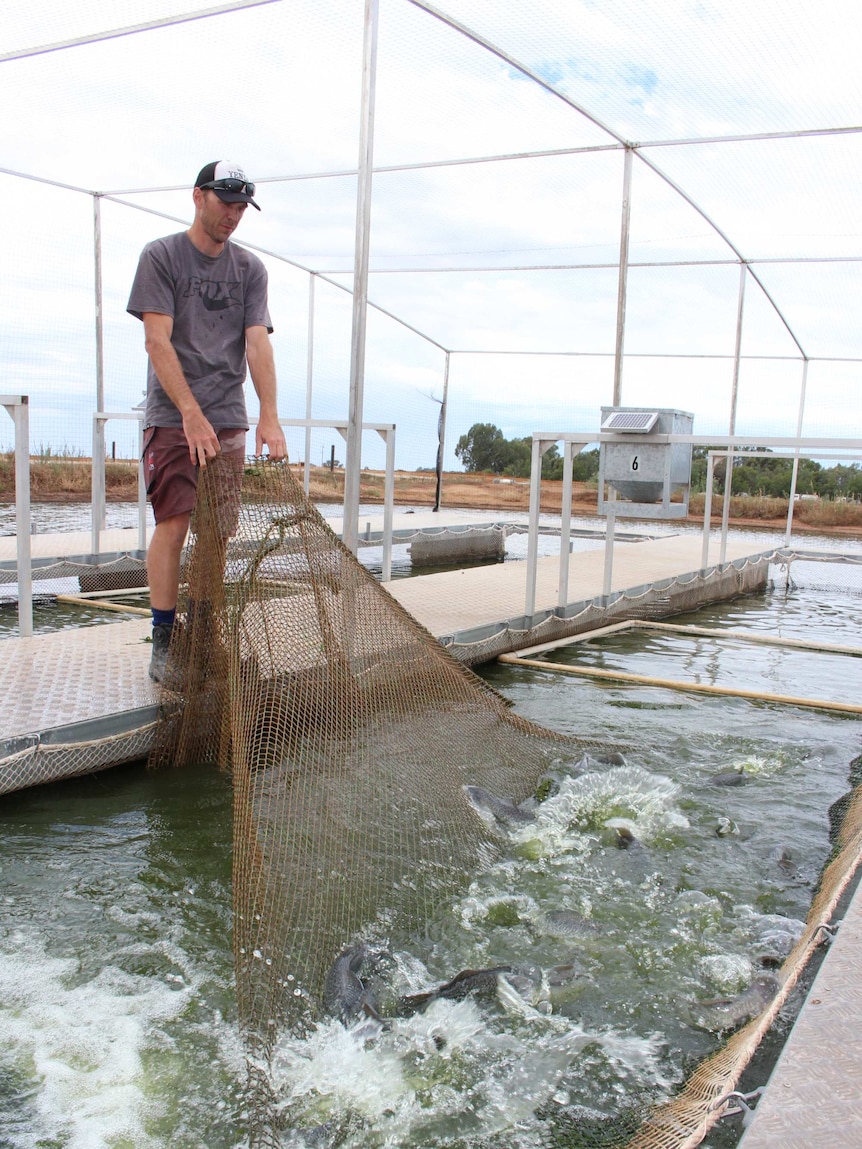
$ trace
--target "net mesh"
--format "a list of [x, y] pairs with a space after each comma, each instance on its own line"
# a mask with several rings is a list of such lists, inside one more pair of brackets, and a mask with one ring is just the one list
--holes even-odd
[[496, 839], [468, 803], [462, 786], [472, 783], [521, 801], [531, 794], [564, 738], [516, 716], [504, 698], [443, 649], [344, 548], [284, 465], [254, 463], [241, 469], [220, 458], [202, 473], [188, 565], [188, 596], [172, 641], [152, 762], [158, 766], [210, 759], [232, 772], [234, 788], [234, 936], [239, 1014], [250, 1047], [258, 1144], [269, 1144], [267, 1060], [279, 1032], [302, 1030], [320, 1015], [324, 975], [343, 948], [369, 935], [405, 943], [496, 847]]
[[[164, 766], [208, 759], [232, 774], [234, 790], [234, 943], [238, 1009], [248, 1051], [250, 1145], [281, 1146], [285, 1122], [270, 1065], [278, 1038], [308, 1032], [325, 1011], [325, 977], [344, 948], [365, 941], [410, 950], [441, 905], [497, 854], [500, 842], [467, 801], [464, 786], [473, 784], [520, 801], [535, 793], [555, 757], [597, 748], [594, 743], [551, 732], [516, 715], [505, 700], [412, 619], [333, 534], [286, 466], [265, 462], [238, 463], [219, 457], [202, 473], [186, 570], [188, 585], [173, 635], [151, 763]], [[803, 970], [862, 855], [862, 799], [856, 786], [836, 808], [835, 852], [823, 875], [802, 937], [777, 973], [780, 989], [775, 999], [694, 1072], [672, 1101], [655, 1109], [636, 1105], [625, 1122], [591, 1136], [583, 1129], [576, 1144], [655, 1149], [698, 1145], [727, 1107], [725, 1102]]]

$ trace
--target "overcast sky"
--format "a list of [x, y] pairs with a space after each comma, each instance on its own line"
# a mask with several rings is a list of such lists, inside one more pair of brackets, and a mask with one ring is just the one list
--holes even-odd
[[[846, 436], [860, 421], [859, 228], [859, 133], [750, 139], [755, 135], [851, 128], [862, 124], [860, 13], [855, 3], [640, 2], [453, 0], [440, 9], [498, 49], [498, 55], [407, 0], [381, 0], [371, 257], [369, 320], [365, 396], [366, 421], [397, 423], [399, 467], [433, 466], [446, 355], [450, 351], [447, 467], [457, 467], [454, 444], [473, 422], [493, 422], [508, 436], [598, 427], [600, 406], [612, 399], [624, 142], [645, 145], [634, 156], [622, 403], [692, 410], [697, 433], [724, 433], [728, 425], [740, 283], [737, 256], [753, 261], [746, 281], [737, 429], [745, 433], [793, 434], [807, 355], [806, 434]], [[269, 271], [282, 415], [305, 415], [310, 271], [314, 277], [313, 416], [347, 416], [363, 0], [287, 0], [27, 57], [16, 53], [190, 10], [176, 0], [92, 0], [79, 4], [6, 0], [0, 43], [0, 168], [65, 186], [0, 175], [8, 209], [0, 285], [3, 392], [30, 394], [33, 444], [89, 451], [95, 368], [93, 190], [101, 199], [106, 407], [123, 413], [140, 400], [146, 372], [140, 326], [124, 310], [140, 247], [191, 220], [190, 186], [200, 165], [214, 158], [236, 159], [258, 182], [262, 213], [248, 212], [236, 237], [261, 250]], [[316, 434], [310, 459], [344, 454], [337, 435]], [[367, 465], [381, 466], [383, 445], [371, 434], [363, 447]], [[130, 442], [128, 424], [110, 424], [108, 441]], [[303, 455], [303, 435], [290, 432], [291, 455]], [[0, 444], [12, 444], [8, 420]]]

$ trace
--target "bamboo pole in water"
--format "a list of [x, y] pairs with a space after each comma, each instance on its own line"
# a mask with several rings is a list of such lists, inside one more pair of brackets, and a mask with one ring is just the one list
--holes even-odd
[[750, 642], [761, 644], [862, 657], [862, 648], [851, 646], [771, 635], [755, 632], [710, 628], [637, 619], [629, 619], [564, 638], [526, 648], [520, 653], [525, 656], [590, 641], [611, 634], [629, 630], [646, 629]]
[[56, 595], [56, 602], [81, 606], [90, 606], [104, 610], [150, 616], [151, 612], [150, 608], [129, 606], [113, 602], [101, 601], [92, 598], [72, 595]]
[[522, 658], [515, 654], [504, 654], [497, 657], [500, 662], [553, 672], [608, 681], [616, 681], [712, 695], [738, 697], [752, 700], [858, 714], [862, 714], [862, 705], [775, 694], [716, 685], [685, 682], [613, 670], [567, 666], [536, 659]]

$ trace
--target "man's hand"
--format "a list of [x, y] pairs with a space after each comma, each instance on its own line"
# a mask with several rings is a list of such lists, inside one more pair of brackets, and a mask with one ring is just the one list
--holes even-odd
[[256, 453], [259, 457], [263, 452], [264, 444], [268, 447], [269, 457], [273, 460], [287, 460], [287, 451], [284, 433], [276, 417], [264, 419], [263, 416], [256, 426]]
[[183, 415], [183, 430], [188, 443], [191, 462], [203, 468], [207, 466], [207, 460], [215, 457], [222, 450], [217, 434], [199, 407], [196, 411], [191, 411]]

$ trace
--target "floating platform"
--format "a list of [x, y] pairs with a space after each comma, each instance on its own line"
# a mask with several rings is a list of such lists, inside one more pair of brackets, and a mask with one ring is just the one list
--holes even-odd
[[862, 1146], [862, 1096], [859, 1085], [862, 1074], [862, 1040], [859, 1033], [859, 1019], [862, 1006], [862, 885], [857, 887], [815, 979], [741, 1139], [738, 1149], [849, 1149]]
[[[569, 584], [564, 606], [559, 607], [558, 557], [539, 559], [534, 613], [529, 619], [524, 615], [527, 563], [514, 561], [399, 580], [386, 584], [386, 590], [464, 663], [476, 664], [532, 644], [579, 630], [645, 602], [652, 612], [669, 613], [752, 590], [767, 580], [768, 558], [739, 542], [729, 545], [725, 563], [698, 575], [702, 541], [696, 536], [675, 536], [616, 546], [611, 598], [602, 598], [603, 550], [569, 555]], [[117, 764], [146, 755], [151, 743], [160, 692], [148, 679], [150, 619], [75, 628], [27, 638], [14, 637], [0, 642], [0, 694], [7, 702], [0, 715], [0, 793]]]
[[[138, 528], [105, 529], [99, 533], [98, 550], [94, 552], [92, 532], [87, 531], [35, 534], [30, 537], [32, 576], [34, 580], [75, 577], [81, 580], [81, 590], [146, 585], [146, 549], [154, 529], [151, 524], [143, 534]], [[425, 539], [434, 547], [440, 564], [460, 561], [466, 541], [475, 536], [503, 541], [507, 533], [516, 528], [504, 518], [487, 512], [474, 515], [430, 511], [394, 513], [392, 519], [392, 542], [395, 546]], [[0, 585], [17, 582], [17, 539], [11, 536], [0, 536]], [[383, 546], [385, 540], [381, 515], [362, 515], [359, 522], [358, 544], [359, 548]], [[332, 530], [342, 538], [343, 518], [326, 518]]]

